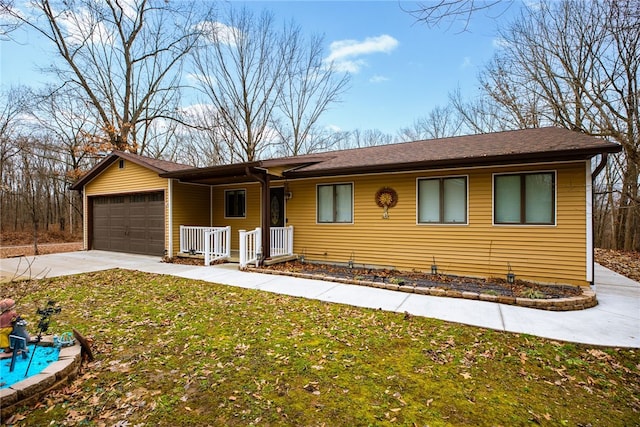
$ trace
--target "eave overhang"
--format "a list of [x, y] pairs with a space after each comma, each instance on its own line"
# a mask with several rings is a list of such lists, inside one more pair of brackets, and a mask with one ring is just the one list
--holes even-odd
[[515, 154], [510, 154], [475, 157], [430, 160], [410, 162], [375, 164], [337, 168], [319, 168], [308, 170], [303, 168], [291, 170], [283, 175], [288, 179], [350, 175], [377, 173], [404, 172], [433, 169], [449, 169], [471, 167], [503, 166], [527, 163], [541, 163], [586, 160], [603, 153], [616, 153], [621, 151], [621, 146], [616, 143], [603, 147], [580, 150], [571, 150]]

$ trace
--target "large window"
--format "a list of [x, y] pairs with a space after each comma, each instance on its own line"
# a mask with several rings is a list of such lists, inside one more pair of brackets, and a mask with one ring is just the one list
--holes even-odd
[[320, 223], [349, 223], [353, 222], [353, 188], [352, 184], [333, 184], [329, 185], [317, 185], [317, 221]]
[[447, 224], [467, 224], [467, 177], [448, 177], [444, 178], [418, 179], [418, 223]]
[[246, 192], [243, 188], [242, 190], [225, 190], [225, 218], [241, 218], [245, 217], [246, 196]]
[[533, 173], [502, 175], [494, 175], [494, 220], [496, 224], [537, 224], [546, 225], [555, 223], [555, 173], [550, 172]]

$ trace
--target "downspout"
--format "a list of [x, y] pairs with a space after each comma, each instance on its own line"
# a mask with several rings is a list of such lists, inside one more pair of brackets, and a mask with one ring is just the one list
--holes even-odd
[[605, 167], [608, 161], [608, 153], [603, 153], [602, 156], [600, 163], [598, 165], [592, 173], [592, 182], [601, 172]]
[[[595, 288], [595, 238], [594, 240], [595, 232], [595, 227], [593, 219], [593, 207], [595, 204], [595, 194], [593, 190], [595, 186], [595, 179], [602, 171], [606, 166], [608, 162], [608, 153], [603, 153], [599, 163], [596, 167], [591, 174], [591, 183], [590, 187], [591, 191], [591, 199], [590, 203], [591, 205], [590, 218], [589, 218], [591, 225], [591, 270], [592, 268], [591, 277], [591, 286]], [[587, 165], [589, 169], [591, 164], [589, 161]]]
[[270, 221], [269, 198], [270, 177], [266, 172], [262, 175], [253, 173], [249, 167], [245, 167], [246, 175], [252, 177], [261, 183], [262, 192], [261, 193], [261, 212], [262, 242], [261, 240], [262, 248], [262, 256], [258, 263], [262, 265], [265, 259], [270, 258]]

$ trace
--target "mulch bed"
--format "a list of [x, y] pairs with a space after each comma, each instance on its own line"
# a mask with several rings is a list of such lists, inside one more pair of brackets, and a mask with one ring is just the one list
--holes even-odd
[[465, 292], [522, 298], [547, 299], [566, 298], [582, 295], [582, 290], [579, 286], [565, 285], [545, 285], [519, 280], [512, 284], [507, 283], [504, 279], [498, 278], [484, 279], [440, 274], [434, 275], [422, 272], [412, 272], [384, 269], [356, 268], [349, 268], [345, 266], [309, 263], [302, 263], [298, 261], [292, 261], [261, 268], [274, 271], [291, 272], [367, 282], [387, 283], [417, 287], [435, 288]]

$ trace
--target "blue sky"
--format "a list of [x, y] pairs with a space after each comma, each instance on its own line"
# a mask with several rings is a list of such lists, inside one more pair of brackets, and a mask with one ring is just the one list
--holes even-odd
[[[448, 104], [448, 94], [459, 86], [464, 94], [472, 96], [477, 86], [477, 75], [481, 68], [492, 56], [495, 50], [496, 21], [483, 15], [475, 16], [467, 33], [459, 33], [455, 27], [448, 30], [441, 28], [430, 29], [426, 25], [415, 22], [415, 18], [403, 11], [401, 7], [410, 8], [417, 3], [411, 2], [383, 1], [301, 1], [297, 2], [251, 2], [252, 6], [265, 5], [281, 18], [291, 17], [307, 31], [324, 34], [329, 54], [333, 43], [349, 40], [356, 46], [369, 44], [369, 51], [363, 46], [361, 54], [346, 59], [361, 61], [357, 71], [352, 73], [351, 87], [345, 95], [341, 104], [336, 105], [322, 118], [326, 123], [344, 130], [361, 129], [378, 129], [388, 133], [394, 133], [402, 127], [408, 126], [417, 118], [425, 115], [435, 106]], [[395, 45], [391, 46], [389, 39], [395, 40]], [[380, 50], [375, 50], [376, 40]]]
[[[322, 118], [322, 124], [339, 130], [375, 129], [394, 134], [401, 128], [408, 126], [416, 119], [427, 114], [434, 106], [447, 104], [449, 93], [459, 86], [466, 97], [472, 97], [476, 92], [478, 73], [495, 52], [496, 26], [517, 11], [513, 5], [507, 13], [495, 19], [482, 13], [473, 17], [467, 32], [460, 33], [457, 27], [429, 28], [404, 11], [415, 6], [416, 2], [380, 1], [248, 1], [247, 5], [258, 12], [264, 9], [272, 11], [278, 20], [292, 20], [308, 34], [323, 34], [328, 56], [352, 74], [350, 87], [339, 104], [335, 104]], [[3, 88], [16, 84], [38, 85], [48, 78], [37, 71], [38, 66], [47, 66], [47, 45], [33, 35], [20, 34], [21, 44], [4, 40], [0, 42], [0, 80]]]

